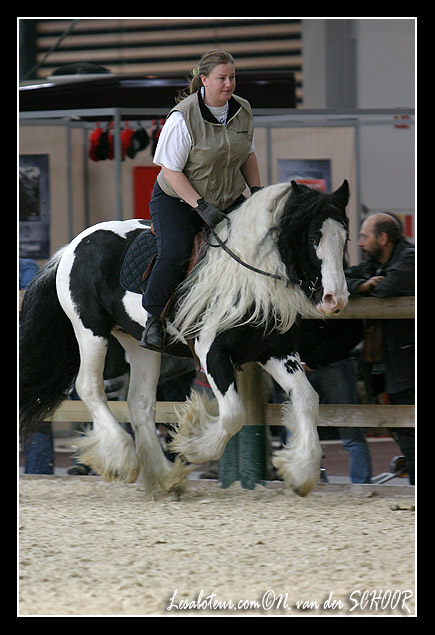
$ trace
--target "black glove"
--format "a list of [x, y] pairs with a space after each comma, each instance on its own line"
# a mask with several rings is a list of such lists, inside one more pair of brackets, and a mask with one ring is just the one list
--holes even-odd
[[213, 205], [200, 198], [197, 205], [194, 209], [207, 224], [211, 229], [214, 229], [218, 223], [225, 219], [227, 215]]
[[255, 194], [256, 192], [261, 190], [265, 188], [261, 186], [253, 186], [250, 190], [251, 195]]

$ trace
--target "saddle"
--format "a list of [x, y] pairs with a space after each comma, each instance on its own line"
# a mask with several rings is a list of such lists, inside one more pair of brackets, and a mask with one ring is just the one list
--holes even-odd
[[[157, 258], [157, 240], [151, 223], [151, 227], [143, 230], [139, 234], [133, 241], [127, 251], [122, 264], [120, 274], [120, 284], [126, 290], [139, 294], [144, 294], [146, 290], [148, 280]], [[205, 231], [203, 227], [196, 235], [194, 241], [191, 255], [186, 275], [189, 275], [192, 270], [198, 263], [204, 254], [206, 243]]]
[[120, 274], [120, 283], [123, 288], [134, 293], [141, 294], [145, 292], [147, 280], [157, 257], [157, 241], [155, 235], [146, 228], [134, 239], [127, 251], [122, 264]]

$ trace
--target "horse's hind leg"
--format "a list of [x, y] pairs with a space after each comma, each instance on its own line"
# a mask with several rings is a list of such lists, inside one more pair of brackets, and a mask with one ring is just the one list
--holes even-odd
[[316, 426], [318, 415], [318, 396], [306, 377], [300, 363], [299, 355], [295, 353], [287, 356], [283, 359], [271, 358], [262, 365], [291, 397], [291, 402], [283, 406], [283, 423], [291, 432], [289, 443], [274, 455], [273, 463], [285, 480], [299, 496], [304, 496], [309, 493], [319, 478], [320, 470], [320, 462], [322, 453]]
[[120, 330], [114, 330], [113, 334], [127, 352], [130, 365], [130, 378], [128, 396], [128, 405], [135, 437], [136, 452], [140, 462], [140, 475], [139, 479], [145, 486], [149, 494], [155, 489], [174, 490], [181, 486], [189, 470], [185, 470], [179, 465], [174, 466], [165, 456], [157, 435], [155, 420], [156, 393], [160, 372], [161, 354], [142, 348], [133, 337]]
[[136, 481], [139, 471], [139, 462], [136, 454], [132, 437], [121, 427], [109, 408], [104, 386], [103, 373], [110, 331], [110, 325], [96, 298], [92, 303], [92, 289], [87, 292], [89, 306], [83, 307], [79, 300], [73, 298], [72, 289], [77, 287], [86, 297], [86, 282], [88, 274], [81, 269], [83, 262], [77, 252], [79, 238], [67, 247], [58, 266], [56, 285], [59, 302], [72, 324], [80, 353], [80, 366], [75, 384], [77, 392], [89, 411], [93, 425], [82, 438], [76, 440], [82, 462], [89, 465], [106, 480], [117, 478], [130, 482]]
[[89, 465], [106, 480], [117, 478], [130, 482], [135, 482], [139, 472], [139, 461], [135, 451], [133, 439], [119, 424], [109, 408], [104, 386], [103, 373], [108, 341], [104, 338], [93, 335], [89, 329], [75, 325], [76, 336], [79, 344], [81, 360], [80, 369], [76, 379], [76, 390], [89, 411], [93, 422], [92, 429], [87, 431], [86, 435], [77, 441], [80, 454], [80, 460], [85, 464]]

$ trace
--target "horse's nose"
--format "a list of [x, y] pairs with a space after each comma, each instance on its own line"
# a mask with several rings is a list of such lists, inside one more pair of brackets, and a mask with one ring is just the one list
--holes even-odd
[[325, 294], [322, 300], [325, 305], [333, 307], [337, 304], [335, 296], [332, 294]]
[[336, 314], [340, 312], [346, 305], [348, 300], [347, 296], [340, 295], [336, 295], [331, 293], [326, 293], [322, 299], [322, 305], [323, 311], [327, 314]]

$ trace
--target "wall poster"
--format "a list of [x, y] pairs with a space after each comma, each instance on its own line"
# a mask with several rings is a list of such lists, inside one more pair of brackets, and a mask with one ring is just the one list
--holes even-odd
[[331, 192], [331, 163], [330, 159], [278, 159], [278, 172], [279, 182], [289, 182], [292, 180], [323, 192]]
[[19, 258], [46, 259], [50, 257], [50, 214], [49, 191], [49, 157], [46, 153], [39, 155], [20, 155], [19, 160]]

